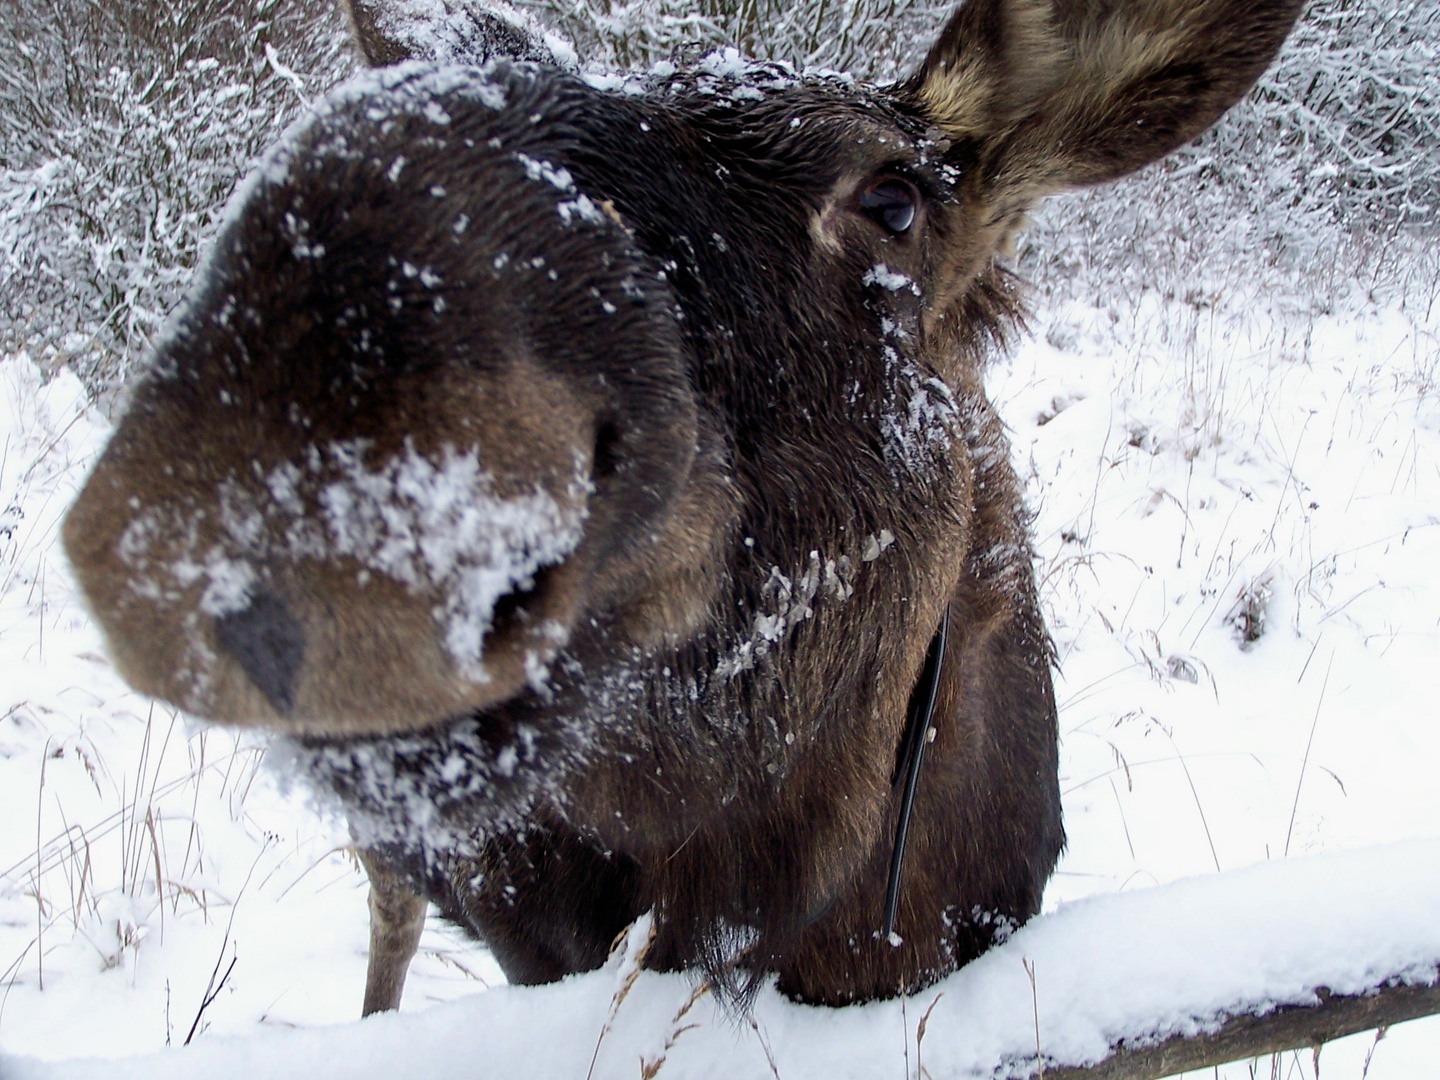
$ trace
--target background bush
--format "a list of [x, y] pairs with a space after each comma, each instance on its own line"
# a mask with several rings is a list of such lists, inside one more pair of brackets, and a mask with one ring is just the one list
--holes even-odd
[[[120, 384], [179, 298], [228, 194], [256, 154], [308, 100], [352, 69], [341, 20], [332, 3], [315, 0], [11, 0], [0, 28], [0, 352], [23, 348], [49, 366], [69, 362], [95, 393]], [[1051, 201], [1018, 254], [1019, 267], [1047, 296], [1090, 296], [1099, 290], [1156, 288], [1201, 299], [1232, 287], [1235, 266], [1250, 276], [1260, 264], [1294, 297], [1327, 296], [1323, 276], [1350, 281], [1359, 270], [1389, 275], [1433, 238], [1440, 186], [1440, 10], [1433, 0], [1315, 0], [1275, 68], [1221, 126], [1181, 153], [1119, 185]], [[582, 58], [602, 66], [645, 66], [686, 45], [736, 44], [751, 55], [843, 70], [881, 81], [911, 70], [951, 9], [945, 0], [522, 0], [519, 4], [576, 42]]]
[[1325, 307], [1357, 281], [1374, 291], [1405, 290], [1410, 275], [1432, 273], [1440, 187], [1440, 4], [1428, 0], [1314, 0], [1277, 60], [1248, 98], [1194, 144], [1119, 184], [1055, 199], [1041, 210], [1020, 254], [1020, 267], [1046, 294], [1086, 298], [1101, 290], [1131, 294], [1146, 286], [1203, 303], [1236, 288], [1263, 268], [1263, 288], [1276, 300]]
[[121, 380], [179, 300], [202, 245], [212, 235], [225, 200], [249, 162], [312, 95], [328, 86], [350, 64], [338, 15], [326, 5], [290, 0], [24, 0], [8, 4], [0, 28], [0, 352], [25, 348], [48, 363], [70, 362], [95, 391]]

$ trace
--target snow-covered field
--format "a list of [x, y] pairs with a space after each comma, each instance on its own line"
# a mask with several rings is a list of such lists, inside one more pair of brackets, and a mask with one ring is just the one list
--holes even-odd
[[[594, 1076], [674, 1075], [763, 1076], [915, 1075], [956, 1076], [1015, 1031], [1055, 1052], [1109, 1017], [1217, 1007], [1217, 981], [1277, 995], [1306, 972], [1358, 978], [1367, 963], [1440, 960], [1434, 912], [1440, 907], [1440, 725], [1427, 676], [1440, 636], [1440, 285], [1377, 299], [1360, 291], [1321, 310], [1285, 310], [1258, 291], [1195, 303], [1149, 296], [1103, 309], [1059, 303], [1036, 317], [1036, 334], [991, 375], [1035, 509], [1042, 592], [1061, 657], [1062, 778], [1070, 846], [1046, 899], [1060, 913], [916, 1000], [834, 1012], [801, 1008], [763, 994], [752, 1024], [723, 1017], [703, 998], [677, 1019], [692, 990], [684, 978], [643, 975], [615, 1010], [624, 963], [552, 988], [509, 990], [486, 952], [436, 923], [426, 932], [400, 1015], [326, 1032], [287, 1032], [349, 1022], [358, 1015], [366, 945], [365, 889], [340, 823], [322, 821], [263, 770], [260, 742], [200, 728], [129, 692], [105, 662], [55, 542], [58, 522], [108, 429], [68, 371], [43, 375], [25, 356], [0, 360], [0, 926], [0, 1053], [48, 1060], [136, 1055], [191, 1041], [195, 1050], [133, 1065], [52, 1066], [0, 1058], [0, 1077], [201, 1076], [277, 1075], [276, 1060], [309, 1077], [409, 1070], [418, 1076], [584, 1075], [600, 1041]], [[1428, 1019], [1329, 1045], [1319, 1059], [1326, 1080], [1430, 1077], [1440, 1056], [1440, 1021]], [[1070, 902], [1288, 858], [1295, 862], [1141, 898]], [[1222, 1069], [1223, 1076], [1315, 1077], [1309, 1052]], [[1402, 840], [1416, 842], [1373, 854], [1332, 854]], [[920, 1047], [917, 1023], [943, 991]], [[1034, 1000], [1020, 958], [1035, 961]]]

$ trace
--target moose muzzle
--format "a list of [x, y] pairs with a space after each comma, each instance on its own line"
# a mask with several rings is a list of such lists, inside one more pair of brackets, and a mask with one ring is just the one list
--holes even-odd
[[173, 382], [154, 378], [145, 386], [64, 525], [66, 546], [121, 672], [135, 687], [214, 721], [335, 734], [402, 730], [491, 705], [542, 679], [555, 652], [567, 641], [584, 589], [584, 540], [591, 489], [588, 454], [564, 436], [589, 426], [553, 387], [517, 368], [509, 379], [472, 380], [463, 406], [470, 415], [508, 418], [463, 442], [391, 432], [315, 441], [287, 456], [258, 445], [228, 462], [209, 445], [186, 445], [185, 433], [203, 428], [205, 443], [254, 444], [256, 433], [215, 431], [212, 418], [198, 417]]
[[597, 573], [656, 532], [695, 452], [695, 413], [676, 348], [672, 298], [617, 221], [583, 197], [532, 120], [548, 87], [530, 72], [504, 70], [516, 108], [497, 112], [479, 73], [426, 72], [339, 96], [264, 165], [242, 199], [64, 527], [65, 546], [121, 672], [136, 688], [215, 721], [334, 736], [414, 731], [545, 687], [549, 666], [574, 631]]

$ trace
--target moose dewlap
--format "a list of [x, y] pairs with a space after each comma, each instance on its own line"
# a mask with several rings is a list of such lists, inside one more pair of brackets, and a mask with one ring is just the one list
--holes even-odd
[[303, 771], [345, 806], [372, 880], [372, 951], [366, 1011], [397, 1004], [428, 898], [488, 942], [513, 981], [534, 983], [597, 965], [623, 926], [653, 910], [652, 967], [699, 967], [734, 989], [776, 974], [783, 992], [838, 1004], [912, 990], [954, 969], [1034, 913], [1062, 845], [1050, 647], [1037, 607], [1024, 512], [1002, 429], [981, 387], [981, 361], [1019, 317], [1015, 290], [995, 256], [1039, 197], [1131, 172], [1199, 133], [1246, 91], [1282, 42], [1299, 0], [967, 0], [911, 80], [884, 88], [719, 54], [634, 75], [578, 76], [517, 19], [467, 5], [352, 3], [359, 49], [377, 66], [316, 105], [252, 177], [65, 526], [65, 543], [118, 666], [131, 684], [208, 719], [278, 732]]

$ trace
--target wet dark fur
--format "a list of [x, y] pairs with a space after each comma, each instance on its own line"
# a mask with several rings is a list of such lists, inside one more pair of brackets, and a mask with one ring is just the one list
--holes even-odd
[[[918, 340], [920, 305], [862, 284], [878, 250], [863, 247], [821, 268], [775, 258], [806, 243], [807, 217], [851, 162], [834, 158], [837, 133], [906, 130], [919, 138], [920, 124], [882, 101], [870, 104], [880, 122], [802, 86], [744, 114], [685, 96], [669, 107], [619, 98], [596, 109], [592, 93], [565, 76], [510, 75], [513, 126], [498, 129], [507, 149], [566, 166], [591, 198], [609, 200], [681, 299], [686, 377], [697, 389], [703, 455], [725, 463], [736, 502], [708, 635], [634, 658], [614, 646], [627, 635], [621, 617], [581, 634], [557, 669], [549, 702], [529, 695], [492, 711], [490, 731], [528, 723], [543, 732], [547, 713], [578, 718], [581, 733], [602, 732], [542, 808], [471, 856], [396, 847], [386, 853], [447, 912], [489, 942], [515, 982], [543, 981], [600, 963], [619, 929], [652, 907], [660, 928], [649, 962], [666, 967], [702, 966], [735, 987], [729, 967], [743, 942], [747, 977], [778, 971], [786, 992], [836, 1003], [916, 986], [968, 959], [1034, 912], [1061, 844], [1048, 644], [1035, 607], [1016, 483], [1001, 453], [977, 479], [969, 451], [952, 461], [949, 448], [911, 468], [892, 460], [877, 423], [896, 376], [883, 364], [879, 317], [892, 314]], [[876, 940], [894, 820], [889, 790], [906, 702], [945, 594], [952, 589], [956, 627], [915, 818], [896, 948]], [[718, 678], [713, 672], [771, 601], [762, 594], [773, 567], [798, 580], [810, 551], [849, 558], [850, 599], [820, 593], [791, 639], [742, 677]], [[961, 397], [972, 438], [1004, 447], [995, 420], [973, 382], [980, 358], [1017, 318], [1015, 295], [1003, 271], [991, 264], [973, 285], [944, 370]], [[309, 763], [362, 805], [364, 781], [334, 753]], [[437, 789], [434, 801], [458, 827], [494, 813]], [[456, 749], [440, 736], [420, 742], [406, 760], [424, 772]], [[889, 527], [897, 540], [878, 560], [862, 561], [866, 539]], [[842, 362], [816, 362], [818, 341], [845, 342]], [[562, 737], [532, 753], [550, 764], [570, 752]], [[973, 548], [967, 560], [937, 568], [933, 556], [959, 547]], [[429, 183], [426, 159], [411, 150], [417, 188]], [[836, 792], [854, 793], [855, 807], [836, 807]], [[488, 276], [488, 248], [472, 273]]]
[[[783, 993], [830, 1005], [912, 991], [963, 964], [1035, 912], [1062, 846], [1051, 650], [1038, 610], [1023, 505], [1000, 424], [980, 387], [981, 362], [1020, 319], [1015, 287], [993, 254], [1039, 194], [1128, 172], [1201, 130], [1259, 74], [1297, 6], [1213, 3], [1105, 86], [1074, 89], [1076, 25], [1111, 16], [1093, 3], [1051, 24], [1047, 4], [972, 2], [916, 78], [891, 94], [778, 69], [748, 71], [761, 100], [701, 68], [651, 80], [643, 95], [601, 92], [563, 71], [499, 62], [484, 77], [506, 94], [499, 112], [459, 92], [433, 94], [447, 121], [402, 108], [377, 121], [366, 97], [341, 102], [298, 135], [288, 175], [256, 189], [222, 239], [193, 301], [66, 526], [66, 541], [128, 678], [154, 693], [183, 696], [182, 670], [158, 644], [206, 634], [220, 658], [199, 711], [288, 731], [301, 767], [340, 797], [379, 858], [489, 944], [513, 982], [542, 982], [600, 964], [617, 932], [645, 910], [656, 912], [651, 967], [704, 969], [718, 985], [743, 993], [774, 973]], [[465, 715], [404, 715], [397, 682], [375, 675], [376, 724], [358, 729], [305, 713], [367, 672], [351, 654], [372, 631], [420, 658], [424, 612], [280, 556], [274, 539], [246, 608], [213, 628], [137, 602], [116, 540], [139, 504], [194, 505], [219, 482], [252, 486], [310, 445], [359, 433], [395, 454], [407, 437], [478, 439], [515, 481], [553, 489], [575, 455], [592, 483], [582, 545], [498, 610], [487, 651], [528, 639], [544, 610], [568, 630], [542, 685], [508, 667], [493, 696]], [[895, 944], [879, 936], [897, 806], [891, 785], [908, 699], [945, 605], [953, 626], [913, 822]], [[894, 237], [858, 210], [855, 192], [884, 176], [902, 176], [923, 195], [915, 229]], [[564, 168], [604, 217], [560, 227], [555, 183], [526, 176], [516, 155]], [[509, 411], [505, 375], [518, 369], [555, 388]], [[161, 475], [167, 444], [200, 426], [199, 460]], [[1065, 128], [1051, 123], [1065, 101], [1106, 91], [1114, 98]], [[446, 305], [395, 272], [402, 262], [435, 269]], [[500, 404], [471, 419], [452, 402], [472, 381]], [[1217, 59], [1196, 45], [1219, 21], [1242, 26]], [[301, 260], [286, 215], [305, 220], [324, 257]], [[1155, 0], [1126, 10], [1170, 26], [1172, 5]], [[880, 262], [917, 283], [890, 289], [873, 278]], [[498, 435], [516, 423], [535, 446], [515, 452]], [[896, 430], [918, 409], [925, 421], [909, 444]], [[364, 52], [392, 60], [383, 40]]]

